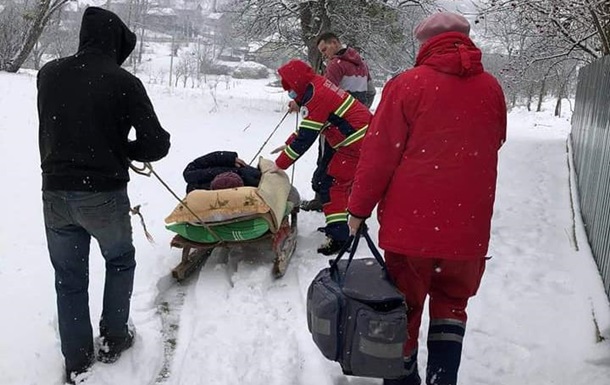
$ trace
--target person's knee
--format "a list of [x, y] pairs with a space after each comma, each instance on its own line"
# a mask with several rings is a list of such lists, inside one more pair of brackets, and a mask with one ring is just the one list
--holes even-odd
[[136, 264], [135, 257], [135, 249], [132, 243], [124, 243], [110, 248], [103, 252], [107, 265], [111, 266], [116, 269], [121, 271], [135, 268]]
[[55, 284], [56, 290], [61, 296], [68, 296], [80, 294], [87, 292], [89, 283], [88, 274], [88, 270], [84, 270], [81, 272], [73, 272], [69, 275], [65, 275], [60, 277], [56, 276]]

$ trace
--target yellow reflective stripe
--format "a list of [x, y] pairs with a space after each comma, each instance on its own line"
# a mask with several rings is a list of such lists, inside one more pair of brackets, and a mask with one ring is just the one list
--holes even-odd
[[368, 125], [365, 126], [349, 136], [339, 143], [332, 147], [335, 148], [344, 147], [350, 145], [364, 137], [368, 128]]
[[343, 117], [343, 116], [346, 112], [353, 104], [355, 102], [355, 98], [353, 98], [350, 94], [346, 99], [341, 105], [335, 112], [335, 114], [339, 117]]
[[346, 212], [342, 212], [344, 213], [340, 213], [330, 214], [326, 216], [326, 224], [328, 224], [345, 221], [346, 222], [348, 217], [348, 213]]
[[290, 146], [287, 146], [284, 150], [284, 152], [287, 156], [293, 160], [296, 160], [300, 155], [293, 150]]
[[316, 130], [320, 130], [323, 126], [325, 124], [314, 121], [305, 119], [303, 119], [300, 124], [299, 126], [305, 128]]

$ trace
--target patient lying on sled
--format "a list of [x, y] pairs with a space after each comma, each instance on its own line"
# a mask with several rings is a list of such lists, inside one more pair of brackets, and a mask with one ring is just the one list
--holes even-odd
[[253, 167], [248, 165], [242, 160], [238, 156], [237, 152], [225, 151], [217, 151], [202, 156], [189, 163], [183, 172], [183, 176], [187, 184], [186, 192], [188, 193], [194, 190], [216, 190], [246, 186], [258, 187], [261, 177], [261, 172], [259, 168]]
[[[183, 174], [188, 185], [186, 197], [165, 220], [167, 228], [190, 240], [205, 243], [218, 241], [218, 235], [222, 240], [236, 241], [256, 238], [267, 232], [276, 233], [284, 219], [294, 207], [294, 200], [298, 201], [298, 192], [291, 186], [288, 176], [283, 172], [274, 171], [273, 161], [260, 158], [258, 168], [247, 166], [235, 152], [219, 151], [208, 154], [196, 159], [187, 166]], [[215, 234], [209, 232], [207, 226], [213, 226]], [[208, 225], [203, 227], [201, 222]]]

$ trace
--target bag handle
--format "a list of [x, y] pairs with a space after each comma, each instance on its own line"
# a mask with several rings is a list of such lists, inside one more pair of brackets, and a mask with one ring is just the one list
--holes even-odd
[[360, 237], [363, 236], [370, 250], [377, 261], [387, 276], [387, 270], [385, 262], [370, 236], [368, 232], [368, 228], [364, 222], [363, 222], [357, 230], [355, 235], [351, 235], [335, 259], [330, 261], [331, 274], [336, 273], [338, 270], [337, 264], [349, 250], [349, 257], [345, 272], [346, 274], [354, 257], [358, 247]]

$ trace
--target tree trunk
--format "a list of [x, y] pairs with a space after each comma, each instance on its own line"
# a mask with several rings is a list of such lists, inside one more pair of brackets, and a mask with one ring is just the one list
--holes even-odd
[[322, 57], [316, 46], [316, 38], [323, 32], [331, 30], [331, 22], [326, 10], [326, 1], [309, 1], [300, 4], [300, 21], [302, 33], [302, 39], [307, 48], [307, 56], [309, 62], [316, 72], [320, 72], [322, 65]]
[[37, 42], [52, 14], [61, 8], [68, 0], [58, 0], [52, 3], [51, 0], [39, 0], [34, 11], [34, 16], [30, 26], [27, 31], [18, 50], [11, 59], [3, 63], [0, 61], [0, 70], [14, 73], [18, 71], [28, 57]]
[[562, 103], [563, 95], [565, 92], [567, 86], [567, 82], [569, 78], [568, 74], [565, 81], [561, 83], [558, 93], [554, 112], [554, 116], [559, 117], [561, 116]]
[[511, 97], [510, 98], [510, 103], [509, 103], [511, 108], [514, 108], [516, 106], [517, 102], [517, 93], [512, 93]]
[[545, 88], [546, 84], [546, 79], [543, 79], [539, 89], [538, 102], [536, 112], [541, 112], [542, 107], [542, 103], [546, 92]]
[[531, 111], [531, 106], [533, 99], [534, 93], [534, 89], [533, 84], [530, 84], [530, 85], [527, 90], [527, 104], [526, 102], [528, 112]]
[[561, 116], [561, 110], [562, 98], [563, 100], [561, 93], [557, 96], [557, 99], [556, 104], [554, 112], [554, 116], [559, 117]]

